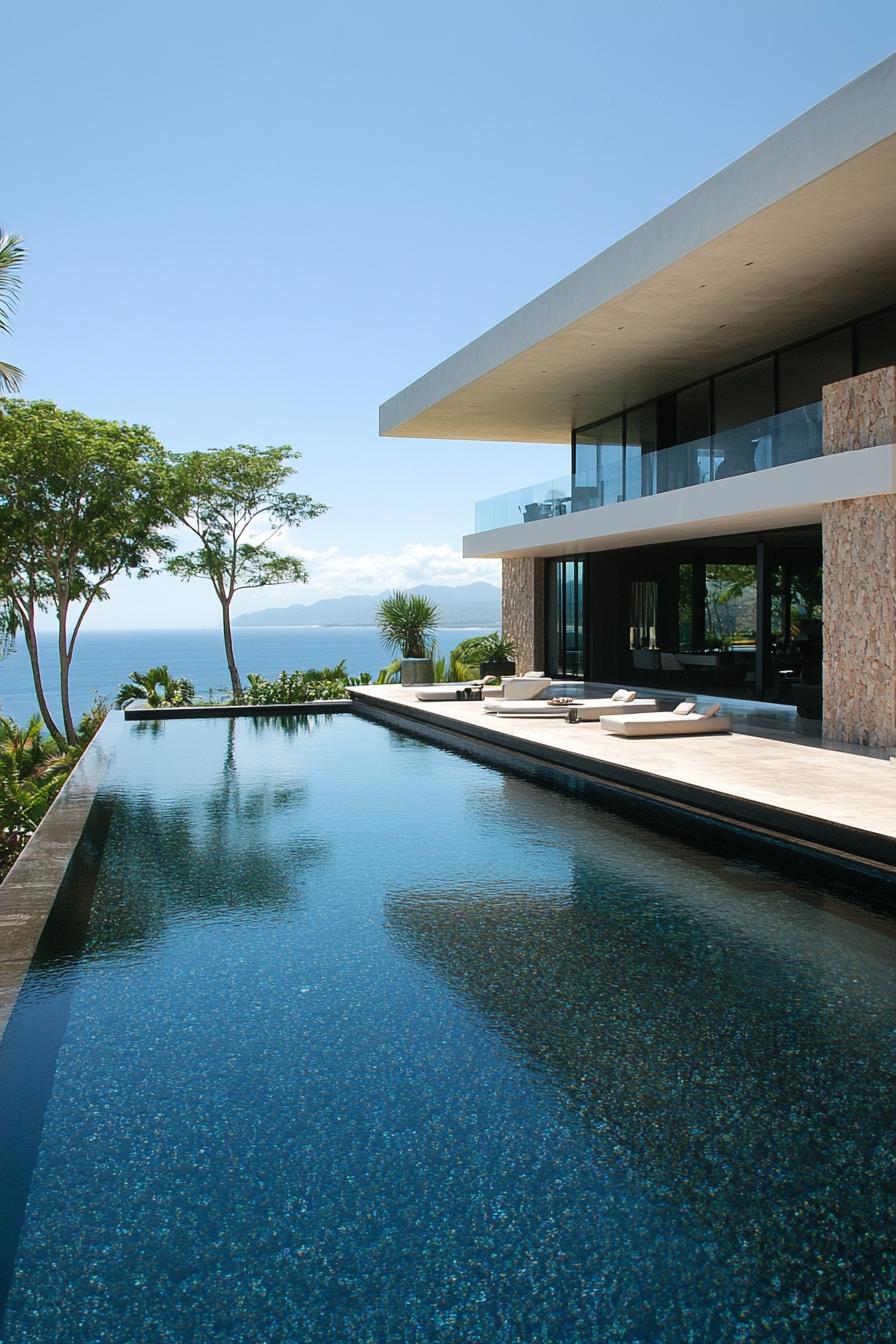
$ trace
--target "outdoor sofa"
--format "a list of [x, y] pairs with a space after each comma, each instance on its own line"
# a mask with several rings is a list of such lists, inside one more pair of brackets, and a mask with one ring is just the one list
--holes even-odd
[[541, 671], [533, 671], [519, 676], [505, 677], [499, 686], [488, 686], [483, 689], [484, 707], [486, 713], [495, 713], [512, 701], [534, 701], [551, 687], [551, 678], [545, 677]]

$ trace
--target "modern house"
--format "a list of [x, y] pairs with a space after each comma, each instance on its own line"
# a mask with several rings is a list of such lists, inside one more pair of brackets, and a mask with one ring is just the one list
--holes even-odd
[[379, 410], [382, 435], [571, 444], [570, 474], [476, 504], [475, 532], [464, 538], [464, 555], [503, 560], [503, 620], [523, 663], [565, 678], [659, 686], [797, 704], [803, 714], [821, 716], [829, 738], [880, 745], [896, 741], [896, 60], [895, 55], [853, 81], [394, 396]]

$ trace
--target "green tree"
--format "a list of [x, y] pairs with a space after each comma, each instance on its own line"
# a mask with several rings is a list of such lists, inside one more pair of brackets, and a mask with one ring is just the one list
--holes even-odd
[[442, 616], [436, 604], [421, 594], [409, 594], [396, 589], [380, 602], [376, 615], [376, 623], [384, 644], [388, 650], [399, 653], [405, 658], [424, 658], [427, 654], [427, 643], [432, 641]]
[[274, 550], [271, 544], [283, 527], [294, 527], [325, 512], [327, 507], [306, 496], [284, 489], [299, 456], [289, 445], [261, 447], [239, 445], [215, 451], [187, 453], [171, 459], [177, 518], [199, 539], [198, 549], [171, 557], [166, 564], [170, 572], [185, 581], [201, 577], [209, 579], [221, 608], [225, 651], [234, 699], [240, 701], [244, 693], [234, 654], [231, 621], [231, 606], [236, 592], [286, 583], [306, 582], [308, 575], [303, 561]]
[[[0, 595], [6, 626], [23, 634], [31, 665], [38, 702], [45, 724], [59, 746], [78, 742], [70, 705], [69, 672], [77, 638], [92, 604], [108, 597], [108, 584], [121, 573], [148, 574], [151, 560], [172, 548], [162, 529], [170, 522], [169, 479], [163, 450], [147, 427], [93, 419], [76, 411], [66, 411], [47, 401], [0, 400], [0, 513], [4, 519], [0, 537]], [[56, 618], [62, 718], [61, 728], [51, 713], [44, 691], [36, 635], [36, 618], [39, 611], [51, 611]]]
[[[0, 228], [0, 333], [9, 334], [11, 318], [17, 300], [21, 282], [20, 269], [27, 255], [21, 238]], [[23, 376], [22, 370], [13, 365], [0, 361], [0, 392], [14, 392], [18, 390]]]

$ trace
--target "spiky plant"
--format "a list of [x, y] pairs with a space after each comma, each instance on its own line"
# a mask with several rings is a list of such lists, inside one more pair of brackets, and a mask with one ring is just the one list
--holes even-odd
[[145, 673], [135, 671], [130, 674], [131, 680], [121, 685], [115, 699], [115, 708], [123, 708], [129, 701], [136, 700], [145, 701], [151, 708], [186, 706], [191, 705], [195, 694], [194, 684], [187, 679], [172, 677], [166, 664], [148, 669]]
[[421, 594], [409, 594], [396, 589], [380, 602], [376, 617], [377, 628], [387, 649], [406, 658], [422, 658], [427, 656], [427, 644], [432, 642], [441, 618], [441, 612], [436, 604]]
[[[11, 319], [16, 303], [21, 284], [20, 270], [27, 254], [21, 238], [0, 228], [0, 333], [9, 334]], [[0, 360], [0, 392], [14, 393], [19, 390], [23, 376], [22, 369]]]

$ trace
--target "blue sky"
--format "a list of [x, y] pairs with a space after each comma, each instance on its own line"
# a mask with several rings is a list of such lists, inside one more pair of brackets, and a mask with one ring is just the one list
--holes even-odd
[[[25, 237], [31, 253], [14, 334], [2, 352], [28, 373], [24, 392], [101, 416], [148, 423], [171, 449], [289, 441], [304, 454], [299, 485], [332, 509], [287, 542], [308, 553], [311, 585], [246, 597], [241, 610], [425, 580], [457, 582], [491, 575], [487, 563], [464, 567], [457, 554], [476, 499], [566, 471], [568, 452], [560, 447], [378, 440], [378, 403], [896, 47], [896, 7], [876, 0], [789, 0], [785, 3], [530, 3], [525, 0], [311, 4], [299, 3], [48, 3], [32, 0], [4, 16], [4, 139], [0, 221]], [[96, 627], [212, 624], [217, 615], [210, 591], [162, 579], [120, 585], [91, 623]]]

